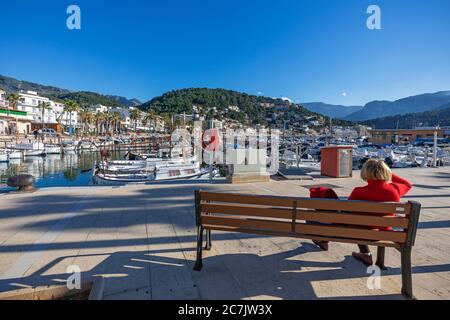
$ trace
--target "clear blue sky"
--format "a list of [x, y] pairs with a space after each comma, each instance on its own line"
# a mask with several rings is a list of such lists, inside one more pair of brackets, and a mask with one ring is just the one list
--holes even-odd
[[[363, 104], [374, 99], [394, 99], [420, 93], [450, 90], [450, 0], [327, 0], [129, 0], [125, 1], [87, 0], [29, 0], [25, 1], [4, 1], [1, 6], [0, 33], [0, 74], [75, 90], [88, 90], [148, 100], [169, 90], [190, 87], [219, 87], [275, 97], [287, 96], [301, 102], [320, 101], [348, 105]], [[70, 32], [66, 27], [66, 10], [69, 4], [79, 4], [82, 15], [82, 30]], [[366, 9], [371, 4], [378, 4], [382, 11], [382, 30], [371, 31], [366, 28]]]

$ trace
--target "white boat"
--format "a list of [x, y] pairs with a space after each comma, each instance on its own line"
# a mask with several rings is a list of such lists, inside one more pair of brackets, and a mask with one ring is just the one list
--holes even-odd
[[45, 155], [45, 149], [38, 149], [34, 150], [30, 149], [31, 150], [26, 150], [24, 151], [24, 155], [27, 157], [36, 156], [40, 156]]
[[98, 168], [103, 171], [120, 172], [126, 172], [150, 169], [150, 168], [145, 161], [128, 161], [124, 160], [122, 161], [118, 161], [101, 162], [97, 164]]
[[123, 173], [138, 172], [153, 172], [155, 169], [158, 170], [170, 168], [175, 168], [182, 169], [195, 167], [196, 168], [200, 167], [199, 161], [192, 160], [193, 158], [183, 162], [181, 161], [174, 161], [176, 162], [168, 161], [159, 161], [151, 162], [143, 160], [132, 161], [130, 160], [122, 160], [103, 162], [98, 163], [98, 168], [104, 172], [119, 172]]
[[46, 144], [44, 149], [46, 154], [60, 154], [61, 152], [61, 146], [59, 145], [54, 145]]
[[209, 174], [209, 170], [205, 169], [193, 168], [186, 168], [182, 169], [173, 168], [163, 171], [159, 171], [155, 174], [153, 173], [115, 173], [117, 174], [95, 172], [93, 179], [94, 184], [101, 185], [107, 185], [116, 183], [123, 184], [129, 183], [150, 182], [162, 181], [179, 180], [198, 178], [204, 175]]
[[9, 162], [8, 153], [7, 154], [6, 150], [1, 150], [0, 153], [0, 162]]
[[201, 169], [198, 162], [193, 163], [169, 164], [160, 163], [156, 165], [150, 166], [144, 161], [115, 161], [113, 165], [102, 163], [94, 165], [93, 174], [93, 181], [95, 184], [126, 183], [147, 182], [172, 180], [189, 179], [203, 176], [210, 173], [208, 169]]
[[8, 156], [9, 160], [16, 159], [21, 159], [22, 157], [22, 152], [20, 151], [9, 150], [8, 152]]
[[24, 155], [27, 156], [38, 156], [45, 155], [45, 147], [43, 143], [39, 142], [34, 142], [36, 143], [31, 143], [27, 144], [27, 143], [18, 144], [13, 146], [12, 149], [19, 150], [23, 151]]
[[78, 150], [79, 149], [83, 151], [96, 151], [98, 149], [95, 145], [95, 144], [89, 141], [81, 141], [78, 146]]
[[74, 145], [66, 145], [62, 147], [62, 148], [65, 153], [70, 152], [74, 152], [76, 150], [76, 146]]

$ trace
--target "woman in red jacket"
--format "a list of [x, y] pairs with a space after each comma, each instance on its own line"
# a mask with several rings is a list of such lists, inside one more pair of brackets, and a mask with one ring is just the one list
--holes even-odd
[[[366, 162], [361, 171], [361, 178], [367, 182], [367, 186], [355, 188], [349, 198], [349, 200], [374, 201], [381, 202], [400, 202], [401, 197], [408, 193], [412, 189], [412, 185], [406, 180], [399, 177], [392, 173], [390, 169], [384, 161], [372, 159]], [[353, 252], [353, 257], [362, 262], [367, 266], [371, 266], [373, 263], [372, 255], [367, 245], [359, 245], [359, 252]], [[383, 258], [384, 254], [379, 254], [376, 263], [380, 268], [384, 268]]]

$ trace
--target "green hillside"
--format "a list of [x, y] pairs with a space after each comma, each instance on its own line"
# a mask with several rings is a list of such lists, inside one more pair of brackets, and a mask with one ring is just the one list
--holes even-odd
[[52, 86], [35, 83], [27, 81], [19, 80], [6, 76], [0, 75], [0, 88], [8, 92], [34, 91], [41, 95], [56, 101], [62, 102], [66, 100], [73, 100], [81, 104], [86, 104], [90, 105], [95, 104], [102, 104], [108, 106], [128, 107], [140, 105], [141, 103], [138, 99], [128, 99], [124, 97], [112, 95], [103, 95], [98, 93], [83, 91], [77, 92]]
[[[279, 121], [302, 122], [302, 118], [307, 117], [324, 117], [321, 115], [310, 111], [299, 105], [289, 103], [281, 99], [276, 99], [248, 94], [224, 89], [194, 88], [190, 88], [175, 91], [171, 91], [159, 97], [157, 97], [139, 107], [144, 110], [152, 109], [159, 114], [180, 114], [182, 113], [191, 114], [196, 111], [207, 119], [227, 120], [235, 120], [247, 125], [268, 124], [268, 118], [275, 118]], [[350, 124], [350, 121], [336, 121], [335, 124]]]
[[97, 93], [91, 92], [87, 92], [81, 91], [83, 92], [73, 92], [54, 95], [45, 95], [53, 100], [64, 102], [62, 101], [73, 100], [79, 104], [88, 105], [101, 104], [107, 106], [120, 107], [124, 107], [125, 105], [116, 100]]

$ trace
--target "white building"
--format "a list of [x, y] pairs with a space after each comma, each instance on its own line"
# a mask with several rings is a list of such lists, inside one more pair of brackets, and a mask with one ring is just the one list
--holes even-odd
[[90, 110], [94, 113], [96, 114], [99, 113], [108, 112], [110, 110], [114, 109], [114, 108], [106, 106], [99, 104], [94, 105], [90, 106]]
[[113, 113], [116, 112], [120, 114], [122, 118], [121, 123], [121, 127], [124, 128], [128, 129], [133, 127], [134, 129], [130, 116], [130, 112], [131, 110], [127, 108], [114, 107], [109, 109], [109, 112]]
[[[18, 110], [27, 112], [32, 118], [32, 124], [44, 124], [44, 126], [55, 128], [59, 124], [68, 127], [78, 127], [78, 112], [74, 111], [71, 116], [69, 112], [64, 112], [64, 104], [52, 101], [48, 98], [40, 96], [34, 91], [19, 92], [22, 99], [18, 104]], [[41, 103], [49, 103], [49, 109], [43, 111], [40, 106]], [[69, 123], [71, 119], [72, 123]]]
[[16, 110], [11, 110], [9, 103], [6, 99], [6, 92], [0, 89], [0, 134], [27, 133], [31, 133], [31, 122], [32, 118], [27, 112]]
[[0, 108], [5, 108], [9, 106], [9, 104], [7, 100], [6, 99], [6, 92], [1, 89], [0, 90]]
[[64, 111], [65, 105], [60, 103], [54, 102], [53, 110], [55, 114], [57, 122], [61, 124], [67, 128], [74, 127], [72, 128], [77, 128], [79, 124], [78, 113], [77, 111], [73, 111], [72, 114]]

